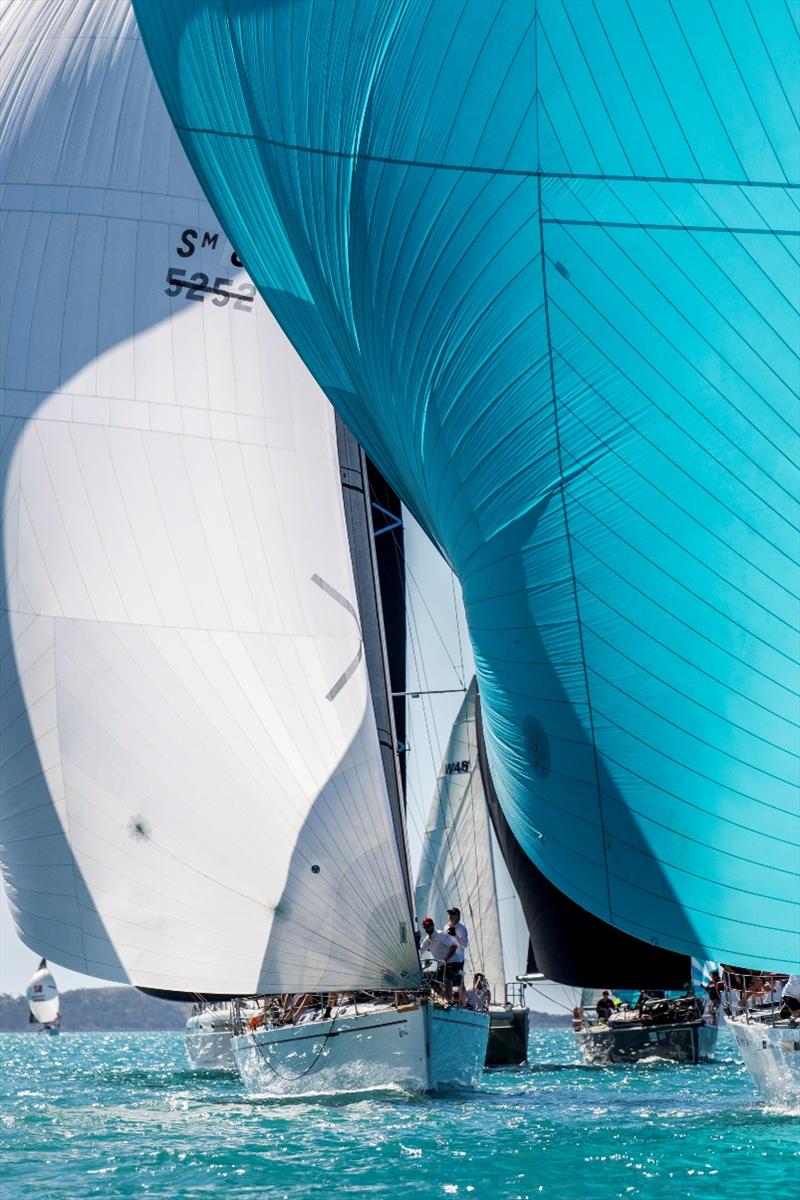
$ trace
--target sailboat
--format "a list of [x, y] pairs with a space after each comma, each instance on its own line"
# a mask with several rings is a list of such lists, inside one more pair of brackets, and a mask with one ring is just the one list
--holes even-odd
[[584, 1059], [589, 1065], [605, 1065], [659, 1059], [692, 1065], [711, 1058], [717, 1041], [716, 1013], [708, 1013], [703, 999], [692, 991], [672, 993], [657, 990], [635, 993], [605, 990], [614, 1005], [612, 1012], [598, 1013], [597, 1006], [603, 995], [602, 989], [583, 989], [580, 1006], [576, 1010], [573, 1026], [577, 1043]]
[[486, 1066], [524, 1065], [528, 1057], [529, 1010], [521, 1001], [521, 986], [515, 982], [522, 965], [509, 972], [506, 968], [490, 822], [478, 752], [477, 719], [477, 682], [473, 676], [457, 714], [446, 747], [425, 832], [415, 892], [416, 913], [438, 914], [443, 925], [448, 906], [457, 905], [468, 928], [469, 940], [465, 955], [464, 987], [468, 989], [475, 974], [482, 974], [488, 986], [490, 1026]]
[[134, 0], [146, 47], [173, 120], [209, 199], [271, 309], [362, 446], [438, 546], [461, 582], [484, 712], [487, 752], [500, 804], [525, 856], [546, 882], [580, 909], [655, 950], [793, 972], [797, 965], [797, 861], [796, 574], [798, 565], [796, 353], [797, 123], [792, 103], [797, 32], [788, 8], [769, 4], [525, 4], [313, 4], [305, 0], [242, 5], [229, 0]]
[[[724, 987], [720, 1000], [723, 1007], [725, 1023], [735, 1041], [747, 1069], [760, 1096], [771, 1104], [796, 1110], [800, 1101], [800, 1008], [788, 1006], [783, 997], [783, 990], [790, 982], [790, 978], [784, 975], [725, 968], [723, 973]], [[800, 975], [791, 978], [792, 992], [800, 993]]]
[[[236, 1006], [232, 1049], [241, 1077], [251, 1095], [279, 1097], [392, 1090], [426, 1092], [444, 1088], [476, 1086], [482, 1074], [489, 1031], [488, 1014], [445, 1001], [408, 969], [406, 976], [385, 974], [383, 986], [356, 989], [346, 975], [338, 985], [314, 997], [310, 988], [295, 989], [294, 1002], [276, 1005], [273, 994], [264, 1005], [263, 1017], [246, 1022]], [[363, 452], [341, 422], [337, 422], [338, 446], [366, 663], [372, 663], [378, 725], [388, 732], [382, 742], [390, 768], [397, 779], [396, 741], [393, 727], [366, 464]], [[379, 936], [379, 924], [373, 921], [368, 937]], [[418, 973], [416, 948], [412, 956]], [[385, 915], [391, 921], [394, 916], [389, 908]], [[349, 929], [347, 938], [359, 933]]]
[[26, 993], [30, 1011], [30, 1023], [39, 1023], [39, 1032], [57, 1035], [60, 1031], [60, 1008], [58, 988], [54, 978], [48, 967], [46, 959], [42, 958], [36, 971], [31, 978], [27, 986]]
[[[337, 1089], [364, 1046], [372, 1063], [385, 1052], [384, 1083], [415, 1088], [473, 1081], [482, 1069], [489, 1020], [437, 1007], [421, 989], [409, 877], [361, 454], [260, 299], [202, 193], [165, 112], [127, 1], [58, 0], [50, 5], [9, 4], [4, 12], [4, 72], [0, 117], [3, 242], [11, 250], [4, 273], [3, 411], [2, 866], [12, 912], [21, 939], [71, 969], [178, 999], [370, 992], [389, 997], [376, 1034], [360, 1010], [350, 1039], [319, 1023], [325, 1046], [295, 1082], [299, 1090]], [[302, 1046], [260, 1030], [245, 1074], [261, 1092], [283, 1092]]]

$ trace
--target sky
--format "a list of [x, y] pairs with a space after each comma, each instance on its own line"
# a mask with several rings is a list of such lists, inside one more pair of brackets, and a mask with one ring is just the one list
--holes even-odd
[[[423, 837], [438, 772], [451, 729], [474, 669], [460, 588], [448, 565], [407, 512], [405, 518], [408, 622], [408, 691], [441, 692], [408, 699], [407, 758], [408, 840], [412, 870], [416, 872], [421, 853]], [[0, 992], [21, 995], [40, 957], [22, 944], [16, 934], [5, 894], [0, 899]], [[522, 961], [518, 969], [523, 970], [527, 938], [509, 879], [501, 864], [496, 865], [504, 941]], [[107, 986], [107, 981], [86, 976], [51, 963], [61, 992], [71, 988]], [[562, 1011], [564, 998], [552, 999], [545, 987], [529, 999], [532, 1007], [547, 1011]]]

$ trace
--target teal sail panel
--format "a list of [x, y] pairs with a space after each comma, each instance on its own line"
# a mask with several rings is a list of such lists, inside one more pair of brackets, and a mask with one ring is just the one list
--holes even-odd
[[531, 859], [555, 885], [587, 909], [636, 937], [687, 954], [774, 968], [798, 963], [797, 557], [798, 211], [797, 4], [648, 2], [321, 0], [133, 0], [148, 53], [179, 134], [205, 190], [263, 296], [355, 435], [446, 555], [461, 580], [479, 680], [493, 777], [508, 821]]

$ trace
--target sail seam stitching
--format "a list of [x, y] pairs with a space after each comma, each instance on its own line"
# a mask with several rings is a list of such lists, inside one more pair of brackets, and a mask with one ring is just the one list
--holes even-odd
[[673, 223], [635, 222], [594, 219], [585, 219], [548, 217], [543, 219], [543, 223], [564, 226], [575, 226], [624, 229], [641, 229], [661, 231], [716, 233], [738, 235], [749, 235], [756, 234], [786, 237], [800, 237], [800, 229], [780, 229], [767, 226], [757, 227], [717, 225], [687, 225], [679, 222]]
[[[547, 280], [542, 211], [542, 171], [537, 170], [537, 216], [539, 235], [539, 248], [548, 362], [555, 437], [559, 471], [559, 482], [558, 487], [563, 515], [581, 660], [592, 745], [592, 758], [594, 770], [602, 851], [602, 859], [609, 920], [613, 917], [607, 850], [607, 843], [594, 720], [580, 609], [564, 483], [563, 453], [561, 444]], [[538, 0], [534, 0], [534, 31], [535, 120], [537, 159], [539, 154], [539, 92], [538, 69]]]

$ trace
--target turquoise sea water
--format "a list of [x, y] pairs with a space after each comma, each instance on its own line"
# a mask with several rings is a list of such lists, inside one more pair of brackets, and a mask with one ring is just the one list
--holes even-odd
[[333, 1197], [490, 1197], [500, 1200], [543, 1196], [556, 1200], [611, 1200], [616, 1197], [666, 1200], [714, 1195], [741, 1197], [791, 1195], [800, 1174], [800, 1117], [767, 1111], [759, 1102], [726, 1032], [721, 1034], [717, 1062], [692, 1068], [661, 1064], [599, 1069], [578, 1066], [570, 1032], [543, 1031], [533, 1034], [529, 1069], [489, 1073], [480, 1093], [431, 1099], [378, 1099], [308, 1103], [257, 1103], [244, 1100], [237, 1077], [189, 1071], [179, 1034], [62, 1034], [58, 1039], [26, 1034], [0, 1036], [3, 1070], [1, 1183], [2, 1200], [75, 1200], [152, 1197], [174, 1200]]

